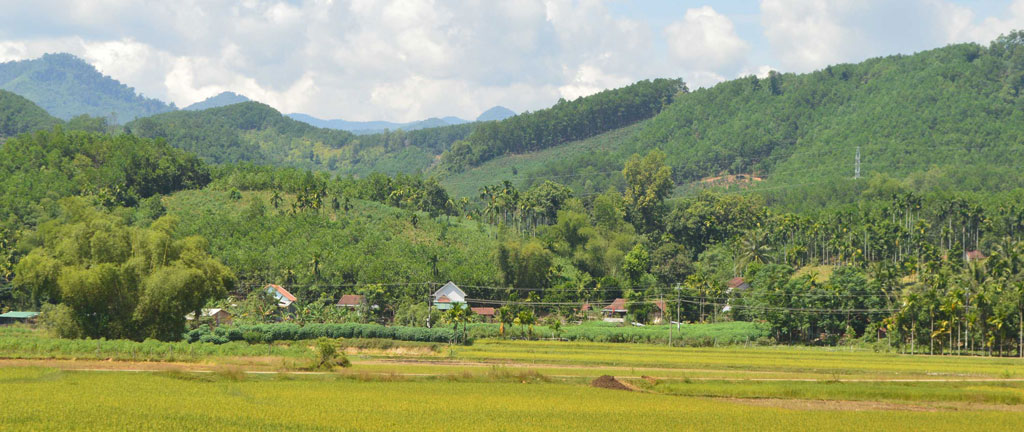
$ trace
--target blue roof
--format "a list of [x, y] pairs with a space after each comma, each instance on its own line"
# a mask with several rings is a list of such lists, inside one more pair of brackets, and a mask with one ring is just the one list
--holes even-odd
[[39, 312], [12, 311], [2, 314], [0, 314], [0, 318], [7, 318], [24, 319], [33, 318], [39, 315]]

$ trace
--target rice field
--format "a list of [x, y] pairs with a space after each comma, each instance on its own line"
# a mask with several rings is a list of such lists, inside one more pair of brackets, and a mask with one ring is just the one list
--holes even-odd
[[35, 368], [0, 368], [0, 424], [9, 430], [147, 430], [151, 431], [208, 429], [225, 430], [332, 430], [367, 431], [421, 430], [426, 431], [474, 430], [506, 431], [625, 430], [633, 431], [706, 430], [1014, 430], [1023, 417], [1021, 412], [1002, 410], [902, 410], [890, 405], [869, 405], [859, 409], [836, 409], [818, 406], [772, 406], [734, 399], [693, 397], [601, 389], [575, 383], [532, 381], [427, 379], [387, 381], [362, 380], [336, 376], [297, 377], [291, 376], [241, 377], [229, 374], [202, 375], [183, 373], [75, 372]]
[[[340, 340], [353, 366], [325, 373], [297, 373], [315, 355], [305, 341], [266, 345], [237, 342], [221, 345], [198, 345], [186, 356], [179, 344], [51, 340], [39, 333], [12, 329], [4, 334], [0, 357], [0, 430], [173, 430], [207, 428], [230, 430], [557, 430], [943, 430], [1013, 430], [1024, 418], [1024, 359], [1004, 358], [906, 355], [840, 348], [734, 346], [717, 348], [685, 348], [643, 344], [552, 341], [480, 340], [468, 347], [365, 339]], [[594, 388], [590, 382], [608, 374], [633, 391]]]

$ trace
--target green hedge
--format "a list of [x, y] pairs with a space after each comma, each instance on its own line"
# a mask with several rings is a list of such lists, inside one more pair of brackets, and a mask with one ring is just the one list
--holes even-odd
[[[678, 346], [705, 346], [739, 344], [758, 341], [770, 335], [770, 328], [767, 324], [748, 322], [729, 322], [709, 324], [684, 324], [677, 329], [674, 325], [654, 325], [639, 327], [595, 321], [577, 325], [564, 325], [558, 333], [545, 326], [534, 325], [532, 338], [558, 338], [573, 341], [668, 344], [670, 337], [670, 326], [672, 344]], [[501, 337], [499, 324], [478, 323], [468, 325], [468, 335], [470, 339], [493, 338]], [[511, 326], [506, 329], [506, 337], [517, 338], [530, 338], [529, 329], [521, 326]]]

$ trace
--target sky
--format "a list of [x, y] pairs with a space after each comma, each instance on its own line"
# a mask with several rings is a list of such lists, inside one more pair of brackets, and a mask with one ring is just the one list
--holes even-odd
[[911, 0], [746, 0], [742, 1], [638, 0], [301, 0], [149, 1], [127, 0], [0, 0], [0, 62], [34, 58], [50, 52], [69, 52], [85, 59], [101, 71], [146, 95], [184, 106], [225, 91], [235, 91], [289, 113], [299, 112], [331, 119], [410, 121], [452, 115], [472, 119], [491, 106], [502, 105], [519, 112], [547, 108], [560, 98], [571, 99], [645, 79], [682, 78], [690, 88], [708, 87], [725, 80], [769, 71], [808, 72], [835, 64], [894, 54], [906, 54], [965, 41], [986, 44], [1001, 34], [1024, 27], [1024, 1]]

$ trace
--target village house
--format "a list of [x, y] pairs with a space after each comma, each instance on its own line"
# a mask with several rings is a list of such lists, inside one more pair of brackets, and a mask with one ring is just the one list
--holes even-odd
[[[601, 309], [604, 316], [603, 320], [606, 322], [615, 322], [620, 323], [625, 322], [628, 312], [626, 299], [621, 298], [616, 298], [612, 303]], [[659, 324], [663, 322], [667, 310], [667, 306], [664, 300], [657, 300], [653, 302], [654, 307], [649, 313], [648, 317], [648, 322], [655, 324]]]
[[496, 314], [495, 308], [491, 307], [472, 307], [471, 309], [473, 313], [479, 316], [483, 322], [487, 322], [488, 323], [493, 322]]
[[727, 292], [731, 293], [734, 291], [738, 291], [742, 292], [750, 288], [750, 285], [741, 277], [734, 277], [727, 282]]
[[269, 284], [265, 288], [266, 292], [272, 295], [278, 302], [278, 306], [282, 308], [291, 308], [293, 303], [297, 300], [295, 296], [279, 285]]
[[[205, 308], [201, 310], [201, 318], [209, 318], [215, 325], [230, 325], [232, 322], [232, 316], [230, 312], [220, 308]], [[186, 320], [190, 321], [195, 319], [195, 313], [191, 313], [186, 316]]]
[[433, 293], [433, 305], [439, 310], [446, 310], [451, 309], [453, 303], [458, 303], [462, 305], [462, 307], [466, 307], [466, 294], [456, 285], [450, 281]]
[[361, 295], [355, 295], [352, 294], [348, 295], [343, 295], [340, 300], [336, 304], [335, 306], [350, 309], [356, 309], [362, 306], [365, 300], [365, 296]]
[[10, 324], [20, 322], [29, 323], [33, 323], [39, 315], [39, 312], [10, 311], [6, 313], [0, 314], [0, 324]]

